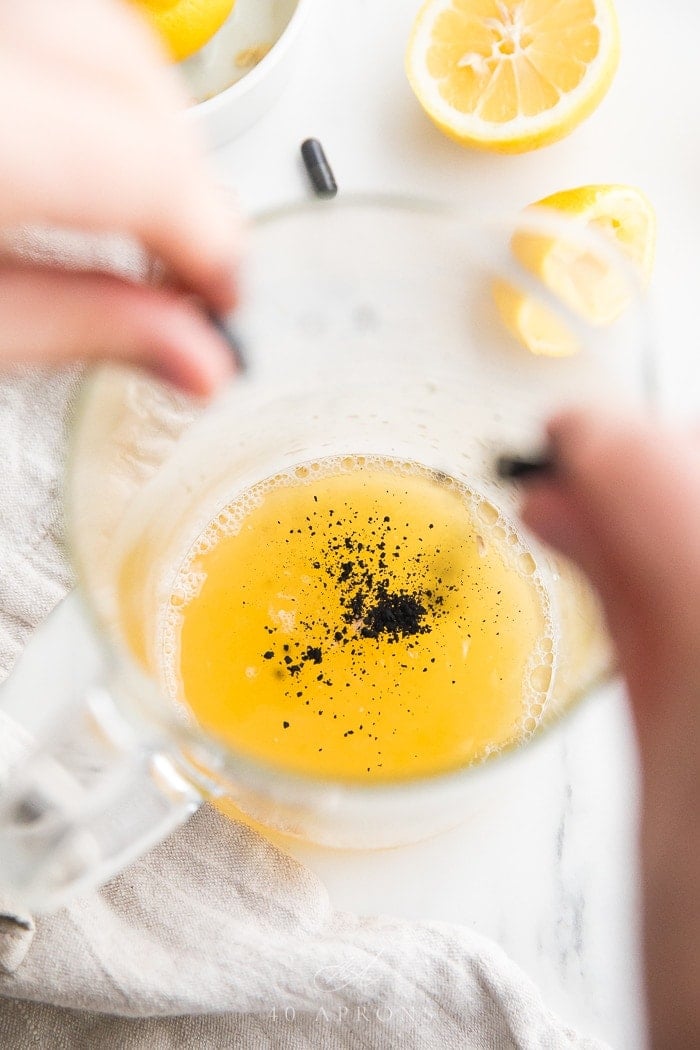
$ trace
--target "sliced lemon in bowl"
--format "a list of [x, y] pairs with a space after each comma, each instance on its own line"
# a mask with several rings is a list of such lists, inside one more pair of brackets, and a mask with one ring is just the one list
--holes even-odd
[[[638, 270], [640, 284], [648, 284], [653, 266], [656, 236], [656, 220], [653, 207], [645, 195], [635, 187], [608, 184], [586, 186], [564, 191], [545, 198], [526, 209], [522, 229], [516, 230], [511, 242], [512, 254], [523, 269], [539, 281], [556, 300], [590, 325], [602, 326], [612, 323], [628, 306], [633, 294], [627, 264]], [[496, 281], [493, 287], [493, 294], [502, 319], [509, 331], [533, 353], [554, 356], [570, 355], [578, 350], [578, 337], [560, 317], [535, 297], [505, 281]], [[527, 221], [529, 215], [536, 219], [538, 213], [552, 213], [572, 220], [572, 238], [537, 232]], [[594, 232], [619, 249], [623, 263], [617, 266], [609, 255], [574, 235], [577, 226]]]
[[598, 106], [613, 80], [619, 58], [619, 29], [612, 0], [426, 0], [414, 23], [406, 55], [406, 69], [410, 84], [426, 112], [446, 134], [467, 146], [504, 152], [520, 152], [549, 144], [567, 135]]
[[231, 13], [236, 0], [131, 0], [132, 4], [143, 13], [147, 20], [161, 38], [174, 61], [179, 62], [191, 56], [206, 44], [222, 26]]

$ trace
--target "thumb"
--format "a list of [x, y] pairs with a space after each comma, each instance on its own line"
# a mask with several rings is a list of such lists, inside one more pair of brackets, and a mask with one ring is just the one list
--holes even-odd
[[225, 343], [194, 304], [171, 292], [142, 287], [108, 275], [22, 268], [0, 270], [0, 366], [31, 362], [60, 366], [72, 360], [111, 359], [141, 365], [192, 394], [209, 395], [233, 372], [234, 366]]
[[623, 669], [635, 695], [663, 696], [675, 684], [678, 688], [694, 686], [700, 677], [694, 654], [697, 648], [696, 629], [700, 616], [700, 489], [695, 442], [687, 436], [673, 435], [641, 421], [578, 413], [555, 418], [548, 429], [557, 468], [551, 479], [535, 481], [526, 487], [522, 516], [525, 524], [543, 539], [582, 567], [599, 591]]

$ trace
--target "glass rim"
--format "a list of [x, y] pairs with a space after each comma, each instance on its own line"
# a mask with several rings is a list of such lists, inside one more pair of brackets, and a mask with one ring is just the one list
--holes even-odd
[[[545, 716], [530, 736], [510, 743], [479, 761], [433, 772], [389, 778], [367, 783], [351, 778], [321, 776], [285, 768], [237, 749], [195, 723], [185, 723], [174, 702], [167, 699], [156, 680], [144, 671], [121, 638], [105, 624], [90, 591], [88, 576], [74, 539], [69, 484], [77, 451], [77, 437], [97, 376], [110, 364], [98, 364], [87, 368], [76, 396], [68, 430], [68, 444], [63, 486], [65, 517], [64, 546], [77, 575], [80, 606], [98, 642], [107, 667], [134, 692], [137, 714], [147, 713], [147, 723], [165, 737], [165, 746], [176, 752], [188, 766], [187, 771], [205, 797], [226, 796], [227, 781], [253, 787], [274, 784], [293, 797], [300, 792], [331, 792], [359, 801], [388, 800], [447, 790], [491, 775], [532, 753], [535, 746], [547, 738], [604, 685], [616, 676], [612, 667], [573, 694], [563, 710]], [[468, 211], [449, 202], [409, 195], [374, 193], [354, 193], [332, 201], [307, 200], [276, 205], [253, 216], [250, 228], [264, 227], [290, 216], [366, 207], [396, 213], [407, 212], [460, 222], [463, 228], [483, 231], [496, 226], [512, 230], [516, 223], [530, 225], [545, 233], [554, 230], [574, 230], [581, 243], [594, 245], [629, 272], [630, 281], [637, 292], [634, 305], [640, 314], [640, 331], [650, 337], [639, 345], [639, 362], [647, 401], [653, 400], [654, 384], [651, 328], [648, 322], [648, 305], [638, 273], [611, 244], [567, 219], [542, 210], [540, 214], [527, 216], [522, 213], [477, 219]], [[199, 751], [207, 757], [200, 761], [212, 770], [203, 774], [195, 757]]]

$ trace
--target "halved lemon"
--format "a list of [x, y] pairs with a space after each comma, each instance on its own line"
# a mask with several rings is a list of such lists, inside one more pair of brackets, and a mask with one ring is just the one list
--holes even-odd
[[415, 93], [426, 112], [444, 132], [464, 145], [504, 152], [519, 152], [544, 146], [566, 136], [597, 107], [612, 82], [619, 60], [619, 29], [612, 0], [427, 0], [416, 18], [406, 56], [407, 75]]
[[[609, 325], [628, 307], [633, 293], [633, 281], [624, 265], [617, 265], [605, 252], [597, 252], [594, 245], [582, 245], [577, 238], [553, 237], [530, 231], [526, 225], [513, 236], [511, 245], [514, 256], [523, 268], [537, 278], [562, 304], [593, 326]], [[656, 235], [656, 220], [652, 205], [641, 191], [633, 187], [617, 185], [591, 185], [560, 192], [544, 199], [526, 209], [527, 216], [543, 209], [563, 215], [608, 239], [621, 250], [621, 255], [638, 269], [641, 283], [649, 282], [653, 265]], [[494, 296], [502, 318], [510, 332], [533, 353], [562, 357], [578, 350], [577, 338], [563, 321], [539, 301], [508, 283], [500, 281], [494, 285]]]
[[130, 0], [136, 7], [140, 9], [164, 42], [174, 61], [180, 61], [191, 56], [208, 42], [222, 26], [232, 11], [235, 0]]

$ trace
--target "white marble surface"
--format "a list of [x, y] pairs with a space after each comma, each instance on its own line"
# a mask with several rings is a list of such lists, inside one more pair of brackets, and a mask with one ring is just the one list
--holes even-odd
[[[660, 405], [671, 415], [690, 418], [699, 408], [700, 356], [695, 345], [696, 247], [700, 240], [698, 113], [700, 71], [695, 44], [700, 34], [700, 9], [689, 0], [675, 0], [663, 6], [648, 0], [617, 0], [624, 48], [620, 70], [611, 91], [599, 111], [570, 138], [545, 150], [513, 158], [468, 153], [442, 136], [420, 112], [403, 75], [403, 50], [418, 0], [316, 0], [299, 69], [284, 96], [253, 130], [215, 155], [224, 181], [236, 190], [246, 213], [308, 193], [298, 154], [299, 142], [310, 134], [322, 139], [342, 190], [404, 191], [458, 201], [480, 214], [514, 209], [556, 190], [593, 182], [624, 182], [639, 185], [652, 198], [659, 216], [659, 242], [653, 296], [656, 308]], [[521, 771], [520, 789], [459, 829], [422, 845], [368, 855], [335, 853], [299, 846], [294, 852], [321, 875], [338, 907], [465, 923], [496, 939], [537, 982], [548, 1004], [580, 1029], [608, 1040], [617, 1050], [643, 1047], [637, 920], [635, 843], [637, 783], [632, 736], [619, 686], [590, 702], [566, 726], [536, 748]]]

